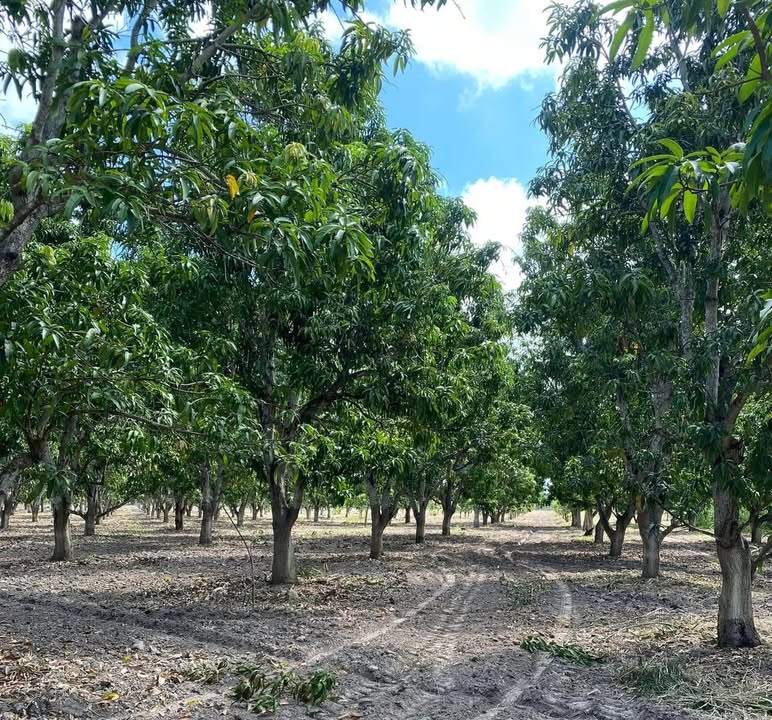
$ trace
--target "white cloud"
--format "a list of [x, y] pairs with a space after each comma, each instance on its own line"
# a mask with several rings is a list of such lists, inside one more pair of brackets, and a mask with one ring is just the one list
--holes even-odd
[[479, 89], [500, 89], [516, 78], [527, 85], [539, 74], [555, 75], [557, 68], [547, 68], [540, 42], [547, 32], [548, 7], [553, 0], [456, 0], [456, 4], [450, 2], [440, 11], [431, 10], [421, 11], [400, 3], [393, 3], [383, 21], [390, 27], [410, 30], [416, 50], [416, 59], [439, 71], [451, 70], [474, 78]]
[[502, 245], [499, 260], [491, 269], [507, 291], [516, 289], [523, 279], [519, 268], [514, 261], [514, 255], [521, 251], [520, 235], [524, 226], [528, 210], [538, 204], [538, 201], [528, 198], [526, 188], [515, 178], [490, 177], [486, 179], [479, 179], [466, 186], [462, 194], [463, 201], [477, 213], [477, 222], [471, 229], [470, 235], [474, 243], [480, 245], [492, 241]]

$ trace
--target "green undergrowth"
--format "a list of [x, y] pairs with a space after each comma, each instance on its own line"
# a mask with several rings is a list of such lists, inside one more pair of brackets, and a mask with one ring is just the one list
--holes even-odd
[[231, 692], [233, 698], [238, 702], [243, 702], [253, 713], [260, 714], [275, 712], [282, 701], [289, 699], [309, 705], [316, 706], [324, 702], [336, 685], [336, 677], [334, 673], [324, 670], [318, 670], [307, 676], [303, 676], [294, 671], [275, 668], [268, 670], [257, 666], [241, 665], [234, 669], [240, 679]]
[[336, 674], [322, 669], [304, 675], [277, 664], [267, 667], [244, 663], [233, 663], [225, 659], [219, 659], [215, 661], [194, 663], [183, 671], [183, 676], [190, 681], [206, 684], [216, 684], [229, 675], [238, 678], [236, 685], [231, 689], [230, 694], [235, 701], [244, 704], [248, 709], [257, 714], [273, 713], [283, 704], [292, 701], [312, 706], [318, 706], [326, 700], [336, 685]]
[[521, 647], [529, 652], [545, 652], [555, 657], [581, 665], [587, 666], [596, 663], [600, 663], [604, 661], [602, 657], [591, 653], [578, 646], [570, 644], [560, 644], [538, 635], [532, 635], [523, 639], [520, 644]]

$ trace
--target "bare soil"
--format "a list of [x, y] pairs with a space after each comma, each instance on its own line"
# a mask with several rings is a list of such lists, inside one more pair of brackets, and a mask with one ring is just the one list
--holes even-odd
[[[663, 545], [662, 579], [643, 581], [638, 576], [640, 545], [633, 525], [621, 560], [606, 558], [607, 546], [596, 546], [550, 511], [533, 512], [500, 526], [472, 529], [469, 518], [456, 521], [451, 538], [439, 537], [439, 518], [431, 518], [425, 546], [412, 543], [413, 526], [397, 521], [386, 531], [384, 560], [368, 561], [368, 530], [357, 516], [297, 524], [297, 555], [301, 578], [295, 589], [272, 588], [266, 581], [270, 565], [270, 522], [247, 521], [242, 532], [252, 548], [256, 574], [255, 605], [250, 604], [251, 576], [244, 545], [224, 515], [217, 525], [213, 547], [197, 546], [197, 518], [186, 518], [188, 528], [181, 533], [133, 508], [125, 508], [98, 527], [96, 538], [76, 537], [76, 560], [69, 564], [49, 563], [53, 535], [47, 513], [35, 524], [21, 511], [0, 535], [0, 718], [91, 718], [109, 720], [252, 718], [252, 712], [228, 696], [236, 680], [228, 669], [210, 683], [189, 679], [192, 671], [223, 660], [229, 669], [239, 663], [295, 669], [303, 675], [322, 668], [338, 675], [333, 696], [318, 708], [287, 701], [275, 715], [283, 719], [471, 720], [565, 718], [619, 720], [765, 716], [765, 701], [772, 702], [772, 652], [768, 646], [736, 653], [716, 649], [713, 639], [720, 577], [711, 538], [677, 531]], [[642, 699], [629, 682], [630, 671], [674, 663], [683, 671], [682, 684]], [[523, 638], [535, 635], [603, 657], [587, 667], [543, 652], [530, 653], [519, 646]], [[772, 639], [772, 583], [764, 574], [756, 580], [754, 596], [758, 628], [763, 637]]]

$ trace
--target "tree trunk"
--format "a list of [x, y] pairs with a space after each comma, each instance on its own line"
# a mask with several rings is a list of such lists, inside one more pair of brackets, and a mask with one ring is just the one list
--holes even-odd
[[598, 544], [602, 544], [604, 541], [604, 531], [602, 522], [599, 518], [595, 526], [594, 543]]
[[655, 578], [659, 576], [660, 568], [660, 550], [661, 540], [660, 529], [663, 510], [656, 502], [646, 502], [638, 512], [638, 527], [643, 545], [641, 574], [643, 578]]
[[581, 508], [577, 506], [571, 508], [571, 527], [581, 529], [582, 525]]
[[473, 527], [475, 528], [479, 528], [480, 526], [480, 512], [478, 508], [474, 509], [473, 523]]
[[0, 492], [0, 508], [0, 529], [8, 529], [10, 526], [11, 517], [14, 513], [17, 502], [14, 493], [13, 488], [11, 488], [5, 492]]
[[315, 502], [313, 509], [313, 521], [314, 523], [318, 523], [320, 518], [320, 505], [316, 503]]
[[212, 543], [214, 518], [214, 512], [203, 507], [203, 513], [201, 518], [199, 540], [199, 545], [209, 545]]
[[202, 513], [199, 540], [199, 545], [208, 545], [212, 543], [213, 526], [219, 502], [219, 496], [222, 485], [222, 477], [223, 469], [222, 462], [218, 460], [215, 478], [212, 478], [211, 465], [207, 460], [201, 467], [201, 501], [200, 508]]
[[451, 523], [453, 512], [449, 512], [443, 511], [442, 533], [441, 531], [442, 536], [451, 536]]
[[169, 513], [170, 508], [168, 503], [164, 502], [163, 509], [162, 507], [163, 513], [163, 522], [168, 524], [170, 517], [170, 511]]
[[487, 527], [488, 523], [488, 513], [483, 511], [482, 516], [482, 525]]
[[247, 505], [248, 504], [246, 499], [242, 499], [239, 506], [237, 510], [237, 519], [236, 524], [238, 528], [243, 527], [245, 517], [245, 513]]
[[51, 561], [68, 561], [72, 559], [72, 547], [70, 527], [70, 499], [64, 495], [56, 495], [51, 500], [51, 504], [53, 516], [54, 532], [54, 550]]
[[610, 525], [610, 515], [615, 512], [612, 504], [607, 509], [599, 499], [597, 505], [600, 520], [603, 524], [603, 531], [609, 536], [610, 542], [610, 546], [609, 557], [621, 557], [626, 531], [628, 526], [635, 514], [636, 508], [635, 503], [629, 502], [625, 510], [621, 515], [617, 515], [615, 528]]
[[286, 518], [280, 517], [280, 513], [274, 511], [273, 528], [273, 554], [271, 580], [271, 584], [275, 585], [296, 583], [297, 579], [292, 532], [292, 523], [288, 522]]
[[752, 568], [750, 546], [742, 535], [739, 519], [739, 502], [730, 490], [724, 490], [717, 482], [714, 486], [714, 526], [718, 556], [722, 577], [722, 585], [719, 600], [718, 625], [718, 643], [720, 647], [738, 648], [743, 647], [754, 647], [760, 645], [760, 638], [755, 627], [752, 600]]
[[371, 513], [370, 559], [377, 560], [383, 555], [383, 534], [385, 530], [399, 511], [398, 498], [392, 496], [392, 486], [390, 481], [386, 479], [380, 492], [378, 488], [375, 471], [371, 470], [367, 473], [365, 485]]
[[451, 536], [451, 524], [452, 518], [456, 510], [456, 504], [453, 500], [453, 483], [450, 475], [446, 482], [442, 499], [443, 517], [442, 528], [441, 532], [442, 536]]
[[415, 522], [416, 526], [415, 539], [416, 544], [421, 544], [425, 542], [426, 505], [425, 505], [414, 510]]
[[256, 521], [258, 518], [258, 511], [256, 503], [252, 503], [251, 505], [252, 517], [251, 516], [252, 521]]
[[188, 518], [192, 516], [192, 511], [193, 507], [192, 503], [186, 503], [185, 508], [185, 514]]
[[98, 507], [97, 498], [99, 490], [96, 483], [91, 483], [87, 489], [87, 498], [85, 518], [84, 535], [87, 537], [95, 536], [96, 530]]
[[610, 536], [610, 547], [609, 556], [613, 558], [621, 557], [623, 548], [626, 530], [626, 527], [614, 529]]
[[411, 509], [409, 505], [405, 508], [405, 512], [404, 523], [408, 525], [411, 521]]
[[761, 517], [758, 512], [755, 512], [751, 519], [751, 540], [753, 544], [758, 545], [763, 544], [763, 522]]
[[6, 495], [2, 509], [0, 512], [0, 529], [8, 529], [10, 526], [10, 521], [13, 509], [13, 504], [11, 499]]
[[311, 519], [311, 506], [307, 505], [305, 508], [306, 521], [310, 521]]
[[161, 505], [157, 504], [155, 509], [155, 513], [156, 519], [160, 519], [161, 517]]
[[175, 497], [175, 531], [182, 531], [184, 528], [185, 506], [185, 501], [183, 497]]
[[265, 474], [269, 482], [272, 517], [273, 541], [273, 552], [271, 581], [272, 585], [294, 584], [297, 580], [292, 529], [302, 506], [306, 480], [305, 476], [288, 466], [275, 462], [267, 453], [264, 457]]
[[372, 520], [371, 525], [370, 551], [369, 558], [375, 560], [380, 559], [383, 551], [383, 534], [385, 529], [385, 525], [377, 519], [378, 515], [374, 512], [371, 513]]
[[594, 527], [593, 518], [593, 511], [590, 509], [585, 509], [584, 513], [583, 528], [584, 533], [589, 536], [592, 532]]
[[41, 507], [42, 502], [40, 498], [34, 498], [31, 508], [31, 513], [32, 517], [31, 519], [33, 523], [37, 523], [39, 519], [39, 514]]

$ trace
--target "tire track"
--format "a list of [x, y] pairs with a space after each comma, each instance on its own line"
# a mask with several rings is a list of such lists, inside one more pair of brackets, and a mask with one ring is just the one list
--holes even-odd
[[332, 648], [318, 652], [308, 658], [299, 664], [300, 667], [331, 658], [352, 647], [367, 644], [399, 627], [409, 620], [417, 616], [434, 603], [454, 586], [456, 580], [454, 574], [444, 575], [441, 586], [428, 598], [415, 607], [409, 610], [402, 616], [393, 620], [377, 630], [356, 636]]
[[[523, 678], [507, 691], [503, 697], [494, 706], [479, 714], [471, 717], [470, 720], [493, 720], [506, 710], [512, 708], [532, 686], [536, 684], [554, 660], [553, 656], [545, 654], [540, 654], [536, 658], [530, 675]], [[562, 630], [556, 633], [561, 640], [570, 633], [573, 614], [573, 601], [570, 589], [567, 584], [552, 574], [529, 562], [521, 561], [517, 562], [513, 560], [511, 551], [503, 552], [504, 558], [514, 565], [518, 565], [541, 575], [547, 580], [555, 583], [560, 596], [560, 604], [557, 617], [557, 621]], [[500, 553], [502, 548], [497, 548]]]
[[[411, 648], [414, 658], [400, 674], [399, 679], [386, 681], [369, 678], [355, 672], [349, 674], [357, 679], [354, 688], [345, 693], [345, 698], [340, 698], [346, 709], [360, 708], [365, 705], [377, 707], [380, 718], [399, 718], [403, 720], [427, 717], [427, 712], [436, 707], [439, 693], [446, 692], [452, 686], [444, 683], [444, 670], [461, 656], [458, 647], [459, 631], [468, 621], [469, 610], [479, 590], [480, 573], [473, 573], [454, 585], [462, 590], [453, 595], [446, 605], [430, 614], [423, 612], [435, 598], [436, 593], [422, 604], [424, 608], [410, 616], [419, 620], [411, 635], [415, 641]], [[431, 665], [422, 662], [428, 654]]]

